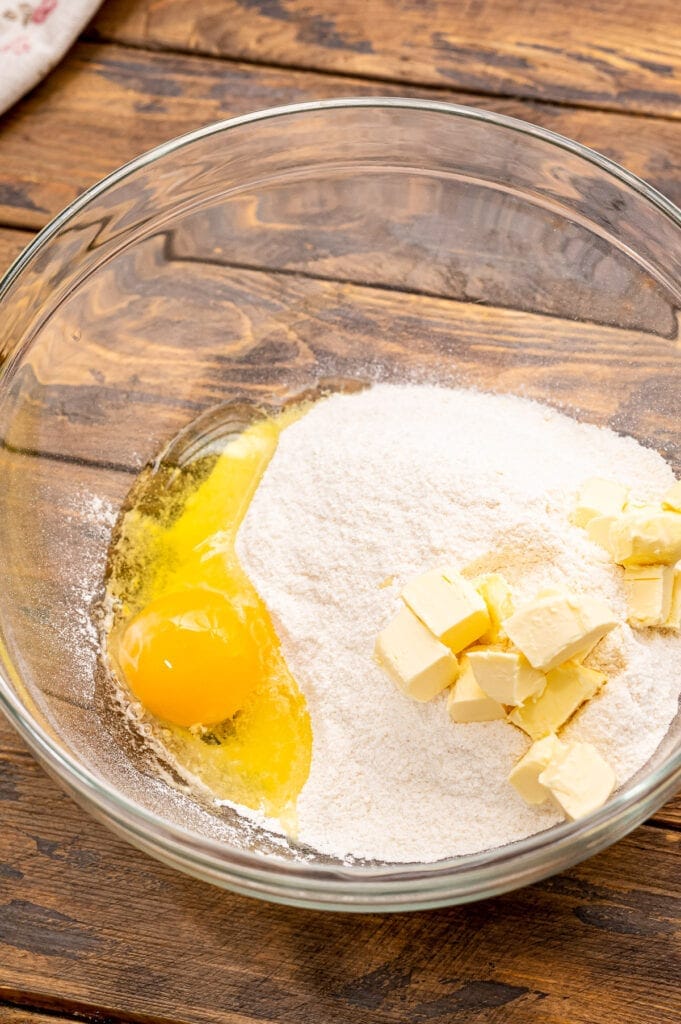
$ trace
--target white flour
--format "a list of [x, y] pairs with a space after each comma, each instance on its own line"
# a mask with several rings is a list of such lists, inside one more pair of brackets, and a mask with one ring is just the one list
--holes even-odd
[[[607, 430], [581, 424], [546, 407], [519, 398], [421, 386], [381, 385], [355, 395], [338, 395], [323, 401], [284, 432], [239, 533], [237, 552], [272, 614], [289, 667], [307, 698], [314, 732], [311, 773], [299, 800], [299, 839], [329, 854], [393, 861], [426, 861], [483, 850], [525, 837], [560, 820], [552, 809], [528, 807], [507, 782], [508, 772], [530, 743], [518, 730], [503, 722], [452, 725], [442, 696], [425, 706], [403, 696], [373, 660], [374, 638], [399, 606], [399, 591], [407, 578], [443, 562], [480, 571], [502, 571], [521, 599], [552, 583], [603, 596], [623, 621], [626, 611], [619, 569], [568, 520], [576, 489], [589, 476], [600, 475], [631, 484], [640, 497], [656, 497], [672, 483], [672, 472], [659, 455]], [[569, 725], [568, 735], [593, 741], [612, 764], [621, 783], [648, 761], [677, 711], [681, 677], [678, 671], [681, 637], [633, 631], [625, 624], [613, 631], [589, 662], [609, 674], [606, 689]]]

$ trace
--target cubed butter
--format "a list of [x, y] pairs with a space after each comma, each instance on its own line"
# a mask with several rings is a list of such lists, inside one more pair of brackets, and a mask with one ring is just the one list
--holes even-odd
[[671, 511], [642, 510], [638, 512], [628, 513], [618, 518], [612, 525], [610, 531], [610, 543], [614, 561], [622, 565], [675, 564], [681, 557], [681, 515]]
[[557, 592], [547, 594], [521, 607], [508, 619], [504, 621], [503, 627], [513, 643], [523, 654], [534, 668], [544, 671], [550, 670], [597, 643], [617, 622], [607, 605], [598, 598]]
[[459, 723], [479, 722], [504, 719], [507, 715], [502, 705], [488, 696], [479, 686], [471, 667], [468, 657], [464, 655], [461, 660], [460, 667], [460, 674], [456, 683], [450, 691], [447, 704], [448, 711], [452, 721]]
[[671, 604], [669, 616], [664, 624], [666, 628], [672, 629], [676, 631], [681, 631], [681, 568], [677, 567], [674, 571], [674, 578], [673, 582]]
[[534, 741], [555, 732], [574, 714], [583, 702], [593, 697], [606, 681], [603, 674], [575, 662], [569, 662], [548, 672], [545, 687], [541, 693], [510, 713], [509, 721], [523, 729]]
[[673, 486], [666, 492], [662, 500], [662, 506], [664, 509], [671, 510], [678, 513], [681, 513], [681, 480], [677, 480]]
[[665, 625], [670, 617], [675, 573], [674, 567], [663, 565], [650, 565], [648, 566], [629, 566], [624, 569], [624, 582], [627, 598], [629, 623], [636, 627], [652, 627]]
[[502, 621], [511, 616], [515, 610], [510, 586], [502, 575], [495, 573], [491, 573], [476, 577], [472, 581], [473, 585], [485, 602], [490, 621], [490, 625], [487, 631], [479, 637], [479, 642], [485, 644], [495, 644], [504, 640], [506, 636], [501, 625]]
[[509, 781], [527, 803], [537, 805], [542, 803], [548, 798], [550, 794], [546, 787], [539, 782], [539, 776], [565, 746], [553, 733], [543, 738], [534, 742], [527, 752], [514, 767], [509, 776]]
[[548, 789], [552, 797], [567, 817], [574, 820], [583, 817], [599, 808], [606, 802], [616, 785], [615, 773], [607, 762], [592, 744], [579, 742], [565, 744], [564, 749], [556, 752], [538, 778], [538, 783]]
[[473, 643], [489, 629], [490, 619], [484, 600], [471, 583], [450, 569], [443, 568], [429, 571], [407, 583], [402, 592], [403, 601], [411, 610], [438, 639], [456, 653]]
[[578, 493], [572, 517], [572, 521], [578, 526], [585, 527], [588, 522], [595, 517], [612, 516], [621, 513], [630, 489], [620, 484], [600, 478], [593, 478], [586, 481], [580, 489]]
[[611, 527], [618, 517], [614, 516], [596, 516], [587, 523], [585, 529], [590, 539], [612, 555], [612, 551], [610, 537]]
[[376, 642], [375, 653], [380, 663], [388, 670], [404, 693], [421, 702], [429, 701], [453, 682], [458, 676], [458, 663], [451, 650], [438, 640], [408, 608], [400, 610], [390, 623], [379, 635]]
[[547, 679], [543, 673], [533, 668], [525, 658], [518, 652], [488, 647], [483, 649], [473, 649], [468, 652], [468, 661], [478, 684], [487, 695], [502, 704], [517, 706], [531, 696], [539, 693], [545, 685]]
[[592, 643], [582, 650], [573, 655], [570, 660], [575, 662], [582, 663], [587, 659], [589, 655], [593, 652], [600, 642], [600, 639]]

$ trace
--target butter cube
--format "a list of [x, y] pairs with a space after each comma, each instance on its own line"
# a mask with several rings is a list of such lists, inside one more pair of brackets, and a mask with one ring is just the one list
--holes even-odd
[[547, 594], [523, 606], [502, 625], [513, 643], [523, 654], [534, 668], [547, 671], [563, 663], [596, 643], [618, 623], [605, 603], [601, 599], [588, 596], [581, 597], [566, 592]]
[[541, 691], [547, 682], [543, 673], [533, 668], [520, 653], [512, 651], [506, 651], [496, 648], [488, 647], [483, 649], [472, 649], [468, 651], [468, 661], [478, 684], [487, 695], [500, 703], [507, 705], [519, 705], [529, 697]]
[[614, 561], [622, 565], [673, 564], [681, 558], [681, 515], [670, 511], [643, 510], [624, 515], [613, 524], [610, 531], [610, 542]]
[[628, 611], [628, 620], [631, 625], [637, 627], [651, 627], [665, 625], [670, 616], [675, 573], [673, 567], [664, 565], [628, 566], [624, 571], [624, 583], [627, 595]]
[[501, 625], [502, 621], [512, 615], [514, 611], [514, 606], [510, 586], [502, 575], [495, 573], [491, 573], [476, 577], [472, 581], [473, 585], [485, 602], [490, 621], [490, 627], [479, 639], [479, 643], [490, 644], [495, 644], [507, 638]]
[[596, 516], [587, 523], [585, 529], [590, 539], [612, 555], [612, 548], [610, 538], [611, 527], [618, 517], [614, 516]]
[[556, 752], [539, 776], [538, 783], [549, 790], [552, 797], [567, 817], [573, 820], [581, 818], [602, 806], [615, 788], [616, 778], [613, 770], [593, 745], [588, 743], [573, 742], [566, 745], [564, 749]]
[[591, 698], [606, 681], [605, 675], [575, 662], [569, 662], [548, 672], [546, 678], [546, 686], [542, 692], [511, 712], [509, 716], [510, 721], [525, 731], [532, 739], [536, 740], [555, 732], [570, 718], [583, 702]]
[[666, 492], [662, 500], [662, 505], [663, 509], [671, 510], [675, 512], [681, 512], [681, 480], [677, 480], [673, 486]]
[[539, 782], [540, 775], [565, 746], [553, 733], [532, 744], [528, 751], [514, 767], [509, 776], [509, 781], [528, 804], [536, 805], [543, 803], [550, 795], [546, 787]]
[[620, 514], [628, 497], [629, 489], [623, 485], [599, 478], [593, 478], [586, 481], [578, 493], [572, 517], [572, 521], [578, 526], [585, 527], [590, 520], [596, 517], [610, 516]]
[[589, 655], [593, 652], [600, 642], [600, 637], [598, 640], [592, 643], [584, 649], [574, 654], [570, 660], [575, 662], [582, 663], [587, 659]]
[[452, 570], [444, 568], [429, 571], [407, 583], [402, 592], [402, 598], [407, 606], [442, 643], [457, 653], [477, 640], [490, 627], [490, 620], [484, 600], [471, 583]]
[[464, 655], [461, 660], [459, 677], [455, 685], [450, 691], [447, 704], [448, 711], [452, 721], [460, 723], [479, 722], [504, 719], [507, 715], [501, 704], [491, 698], [481, 689], [476, 680], [467, 656]]
[[672, 588], [672, 594], [670, 612], [668, 617], [664, 624], [666, 628], [672, 629], [676, 631], [681, 631], [681, 568], [677, 567], [674, 571], [674, 578]]
[[400, 610], [391, 622], [379, 635], [376, 642], [375, 653], [380, 663], [388, 670], [404, 693], [421, 702], [429, 701], [454, 681], [458, 674], [458, 663], [452, 652], [435, 637], [408, 608]]

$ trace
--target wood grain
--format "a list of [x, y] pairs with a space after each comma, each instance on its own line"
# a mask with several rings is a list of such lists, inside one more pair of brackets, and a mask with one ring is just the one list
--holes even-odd
[[[524, 891], [474, 906], [398, 917], [326, 915], [261, 905], [192, 881], [140, 855], [91, 820], [42, 773], [17, 736], [0, 720], [0, 1023], [29, 1024], [82, 1020], [107, 1024], [348, 1024], [613, 1024], [672, 1024], [681, 1018], [678, 972], [681, 913], [678, 897], [681, 796], [617, 846], [575, 869]], [[266, 106], [341, 95], [408, 94], [482, 105], [544, 125], [611, 155], [681, 203], [681, 32], [681, 10], [673, 0], [600, 0], [574, 8], [556, 1], [473, 0], [457, 7], [442, 0], [347, 0], [202, 0], [108, 0], [91, 32], [124, 45], [80, 44], [44, 83], [0, 121], [0, 222], [27, 230], [0, 230], [0, 264], [6, 265], [45, 221], [99, 177], [148, 147], [204, 123]], [[510, 391], [532, 374], [537, 397], [572, 401], [585, 378], [580, 353], [605, 336], [600, 366], [583, 387], [585, 415], [646, 434], [678, 411], [667, 375], [679, 360], [677, 335], [666, 327], [652, 340], [647, 371], [640, 323], [620, 332], [594, 323], [568, 326], [518, 311], [485, 310], [440, 296], [397, 296], [358, 283], [310, 280], [289, 264], [283, 278], [256, 269], [283, 265], [281, 254], [256, 244], [247, 257], [254, 266], [226, 269], [216, 257], [206, 276], [218, 304], [192, 299], [188, 238], [175, 238], [168, 278], [190, 277], [169, 308], [161, 279], [145, 276], [133, 318], [151, 345], [164, 345], [174, 413], [157, 424], [159, 381], [146, 373], [132, 344], [115, 355], [115, 308], [102, 290], [96, 295], [100, 326], [83, 341], [101, 365], [101, 377], [78, 379], [47, 357], [35, 363], [51, 383], [55, 433], [21, 424], [27, 444], [45, 444], [58, 457], [98, 457], [111, 422], [116, 424], [122, 456], [134, 469], [145, 457], [116, 401], [139, 410], [151, 447], [227, 391], [258, 397], [267, 365], [266, 390], [282, 390], [292, 368], [303, 379], [327, 369], [339, 332], [344, 331], [343, 366], [359, 373], [362, 353], [400, 328], [389, 354], [397, 363], [432, 362], [443, 348], [470, 381], [498, 379]], [[222, 352], [208, 345], [199, 379], [190, 385], [171, 314], [189, 297], [189, 311], [252, 333], [248, 345]], [[336, 258], [313, 274], [352, 278], [353, 266]], [[50, 656], [56, 665], [61, 643], [55, 621]], [[82, 486], [98, 469], [75, 466]], [[424, 323], [435, 328], [431, 349], [422, 340]], [[671, 454], [677, 439], [660, 433]]]
[[[4, 1001], [0, 1001], [0, 1021], [4, 1024], [74, 1024], [74, 1022], [81, 1022], [81, 1024], [107, 1024], [103, 1016], [91, 1013], [76, 1012], [67, 1014], [57, 1011], [46, 1014], [17, 1002], [13, 1006]], [[21, 1000], [21, 993], [17, 993], [16, 999]], [[113, 1024], [110, 1019], [109, 1024]], [[119, 1024], [118, 1020], [115, 1024]]]
[[681, 793], [679, 793], [661, 808], [651, 817], [650, 821], [672, 829], [681, 830]]
[[[80, 44], [45, 82], [0, 121], [0, 223], [36, 230], [88, 186], [149, 147], [210, 122], [273, 105], [334, 97], [378, 94], [421, 95], [486, 107], [533, 122], [575, 139], [610, 156], [681, 203], [681, 134], [674, 122], [596, 111], [588, 111], [513, 99], [485, 98], [444, 90], [425, 92], [414, 87], [398, 88], [354, 79], [221, 62], [204, 58], [138, 51], [122, 47]], [[182, 4], [181, 10], [192, 11], [194, 6]], [[116, 113], [104, 118], [101, 111]]]
[[503, 1024], [607, 1024], [619, 1018], [630, 1024], [670, 1024], [681, 1010], [677, 971], [681, 918], [676, 881], [681, 845], [679, 834], [645, 827], [591, 861], [527, 890], [473, 906], [393, 917], [338, 915], [286, 910], [231, 895], [179, 875], [132, 850], [92, 821], [50, 782], [29, 756], [6, 748], [6, 726], [0, 726], [0, 803], [3, 818], [0, 851], [0, 997], [13, 1001], [18, 992], [41, 1008], [97, 1003], [103, 1014], [116, 1018], [231, 1024], [257, 1021], [380, 1024], [415, 1021]]
[[681, 459], [673, 415], [679, 384], [678, 342], [675, 330], [670, 337], [429, 296], [183, 260], [167, 255], [167, 240], [160, 235], [110, 263], [60, 307], [32, 349], [14, 397], [16, 412], [3, 438], [10, 447], [138, 469], [197, 414], [228, 399], [268, 401], [313, 387], [323, 378], [422, 379], [527, 395], [557, 406], [580, 409], [582, 418], [651, 440], [673, 464]]
[[5, 228], [0, 228], [0, 275], [4, 273], [5, 271], [13, 261], [29, 243], [33, 236], [33, 232], [29, 231], [12, 230]]
[[561, 0], [537, 0], [529, 5], [510, 0], [471, 0], [461, 5], [442, 0], [347, 0], [342, 4], [327, 0], [304, 4], [293, 0], [209, 0], [190, 5], [183, 0], [116, 0], [106, 4], [94, 24], [99, 37], [146, 47], [192, 51], [293, 67], [303, 67], [410, 83], [448, 86], [491, 94], [511, 95], [681, 117], [681, 14], [676, 0], [632, 0], [624, 6], [619, 0], [580, 4], [578, 11]]

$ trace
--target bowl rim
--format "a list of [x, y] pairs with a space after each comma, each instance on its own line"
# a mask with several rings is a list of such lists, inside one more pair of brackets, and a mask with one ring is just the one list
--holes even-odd
[[[7, 680], [0, 673], [0, 706], [41, 762], [77, 797], [136, 845], [197, 876], [235, 890], [291, 904], [350, 910], [403, 909], [442, 905], [482, 898], [537, 880], [586, 858], [627, 833], [658, 807], [681, 785], [681, 750], [655, 770], [640, 777], [598, 811], [579, 822], [567, 822], [500, 848], [430, 863], [378, 866], [328, 864], [286, 860], [275, 855], [240, 850], [223, 841], [201, 836], [158, 817], [104, 782], [64, 751], [28, 713]], [[0, 299], [47, 242], [81, 210], [112, 187], [145, 166], [198, 141], [249, 124], [282, 117], [355, 108], [401, 109], [434, 113], [481, 122], [528, 136], [573, 154], [607, 172], [648, 201], [681, 228], [681, 211], [658, 190], [604, 155], [545, 128], [489, 110], [441, 101], [394, 96], [363, 96], [283, 105], [229, 118], [176, 137], [127, 162], [83, 192], [47, 224], [12, 263], [0, 282]], [[504, 874], [504, 867], [513, 867], [513, 873]]]

